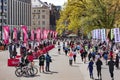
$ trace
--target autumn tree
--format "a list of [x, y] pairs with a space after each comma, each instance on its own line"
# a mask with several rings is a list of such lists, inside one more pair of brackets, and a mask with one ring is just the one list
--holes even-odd
[[79, 28], [82, 32], [83, 30], [83, 33], [87, 33], [94, 29], [101, 28], [105, 28], [109, 29], [113, 28], [117, 23], [119, 26], [120, 22], [120, 1], [118, 0], [109, 0], [111, 1], [107, 0], [68, 0], [68, 1], [64, 6], [64, 7], [61, 12], [61, 16], [59, 20], [57, 22], [57, 31], [62, 33], [63, 29], [66, 30], [66, 29], [69, 30], [73, 30], [71, 31], [76, 32]]

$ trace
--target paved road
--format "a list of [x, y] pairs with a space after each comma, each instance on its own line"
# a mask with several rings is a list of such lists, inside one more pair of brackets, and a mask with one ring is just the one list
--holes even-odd
[[[76, 64], [73, 64], [73, 66], [69, 66], [68, 57], [64, 55], [64, 52], [61, 52], [60, 56], [57, 52], [57, 48], [52, 49], [49, 53], [52, 57], [52, 61], [53, 60], [50, 67], [51, 72], [47, 73], [39, 73], [34, 77], [28, 77], [30, 78], [23, 77], [19, 77], [21, 78], [16, 77], [14, 73], [15, 69], [14, 67], [8, 67], [7, 64], [7, 60], [9, 55], [8, 51], [6, 51], [0, 52], [0, 80], [92, 80], [89, 78], [89, 74], [87, 69], [88, 63], [88, 62], [85, 64], [82, 62], [81, 61], [79, 53], [77, 56], [77, 60]], [[102, 67], [102, 77], [103, 79], [101, 80], [111, 80], [108, 70], [108, 66], [105, 65], [105, 62], [104, 65]], [[115, 79], [113, 80], [120, 80], [120, 75], [119, 77], [120, 71], [119, 69], [118, 71], [115, 67]], [[95, 80], [97, 80], [96, 66], [95, 68], [94, 66], [94, 76]], [[35, 60], [35, 67], [36, 65], [39, 69], [38, 63], [38, 60]]]
[[[47, 73], [38, 73], [35, 77], [31, 77], [27, 78], [23, 77], [20, 78], [16, 77], [14, 73], [15, 69], [14, 67], [8, 67], [7, 65], [7, 61], [9, 54], [8, 56], [8, 51], [0, 52], [0, 71], [1, 69], [0, 74], [0, 80], [84, 80], [82, 76], [81, 72], [79, 68], [79, 64], [74, 64], [73, 66], [69, 66], [68, 61], [68, 57], [64, 55], [63, 51], [60, 56], [58, 53], [57, 55], [57, 48], [56, 48], [52, 50], [48, 53], [52, 56], [52, 60], [53, 60], [50, 67], [51, 72]], [[39, 69], [38, 63], [38, 60], [35, 60], [35, 67], [36, 65]]]

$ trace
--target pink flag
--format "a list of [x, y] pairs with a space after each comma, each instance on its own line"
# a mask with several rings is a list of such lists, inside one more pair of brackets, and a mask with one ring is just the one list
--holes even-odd
[[26, 26], [22, 26], [23, 36], [23, 41], [25, 42], [29, 41], [28, 40], [27, 27]]
[[38, 28], [36, 34], [37, 41], [40, 41], [40, 31], [41, 33], [40, 28]]
[[57, 34], [58, 34], [55, 30], [55, 38], [57, 38]]
[[52, 38], [54, 38], [54, 31], [52, 31]]
[[41, 39], [44, 39], [44, 35], [43, 30], [41, 30], [40, 35]]
[[9, 43], [9, 32], [10, 34], [9, 26], [5, 26], [3, 27], [4, 33], [4, 43], [7, 44]]
[[46, 33], [46, 38], [48, 38], [49, 30], [46, 30], [47, 34]]
[[16, 42], [17, 40], [17, 28], [14, 28], [13, 31], [14, 31], [13, 34], [13, 40], [14, 38]]
[[52, 37], [55, 38], [55, 31], [52, 31]]
[[44, 35], [44, 39], [47, 39], [49, 31], [50, 30], [45, 30], [43, 31]]
[[46, 39], [46, 30], [43, 30], [44, 36], [43, 34], [43, 39]]
[[53, 32], [54, 31], [50, 30], [50, 37], [53, 38]]
[[31, 30], [31, 40], [34, 40], [34, 30]]

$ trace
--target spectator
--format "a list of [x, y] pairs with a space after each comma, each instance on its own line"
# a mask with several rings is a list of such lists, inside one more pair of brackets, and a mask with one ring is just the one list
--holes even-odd
[[39, 66], [40, 66], [39, 70], [41, 73], [41, 68], [44, 73], [44, 66], [45, 58], [44, 54], [41, 54], [39, 58]]
[[14, 57], [13, 56], [12, 47], [12, 43], [10, 43], [9, 48], [10, 58]]
[[45, 58], [46, 60], [46, 72], [50, 72], [50, 62], [52, 62], [51, 57], [48, 53], [48, 51]]

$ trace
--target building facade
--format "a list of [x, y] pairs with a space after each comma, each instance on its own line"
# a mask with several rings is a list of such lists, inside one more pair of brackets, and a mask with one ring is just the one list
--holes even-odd
[[31, 0], [7, 0], [7, 21], [6, 25], [10, 26], [10, 29], [14, 29], [12, 28], [17, 27], [19, 29], [20, 29], [20, 25], [26, 25], [29, 29], [31, 26]]
[[2, 26], [7, 24], [7, 0], [0, 0], [0, 27], [1, 25], [0, 30], [1, 32]]
[[38, 29], [36, 28], [46, 29], [50, 29], [50, 11], [49, 7], [40, 2], [40, 4], [38, 5], [34, 5], [32, 8], [32, 29]]
[[50, 13], [50, 29], [52, 30], [56, 30], [56, 23], [59, 18], [60, 18], [60, 14], [61, 6], [56, 6], [52, 4], [49, 6], [51, 6]]

